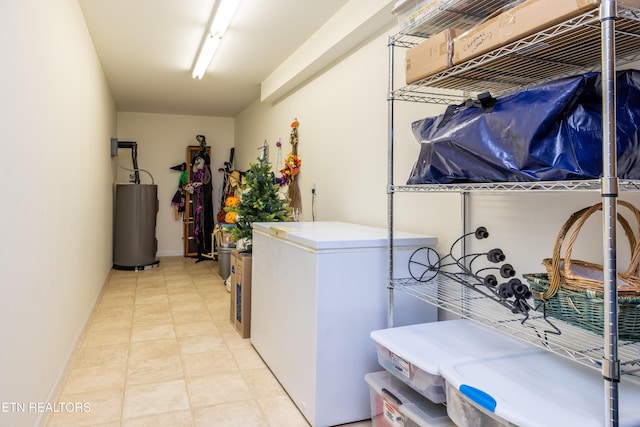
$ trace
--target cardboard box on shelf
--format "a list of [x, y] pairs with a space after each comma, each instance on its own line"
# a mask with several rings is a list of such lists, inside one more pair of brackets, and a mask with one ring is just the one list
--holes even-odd
[[453, 63], [458, 64], [506, 44], [578, 15], [599, 6], [601, 0], [528, 0], [488, 20], [455, 38], [454, 43]]
[[627, 6], [631, 8], [640, 9], [640, 0], [618, 0], [618, 5], [620, 5]]
[[231, 254], [230, 265], [230, 273], [229, 280], [230, 288], [229, 286], [230, 294], [230, 321], [231, 325], [235, 327], [235, 315], [236, 317], [235, 309], [236, 305], [235, 288], [236, 281], [235, 270], [235, 258], [232, 250]]
[[410, 84], [429, 76], [442, 71], [452, 66], [453, 42], [455, 36], [463, 32], [455, 29], [447, 29], [431, 37], [414, 47], [407, 50], [405, 63], [406, 67], [406, 83]]

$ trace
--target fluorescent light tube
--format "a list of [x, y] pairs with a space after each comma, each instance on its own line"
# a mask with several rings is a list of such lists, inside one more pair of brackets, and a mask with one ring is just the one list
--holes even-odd
[[195, 79], [202, 79], [214, 55], [216, 50], [220, 43], [222, 37], [226, 31], [238, 7], [240, 0], [222, 0], [217, 9], [210, 28], [207, 35], [193, 69], [192, 76]]
[[195, 79], [202, 79], [208, 67], [219, 44], [220, 44], [221, 38], [208, 33], [197, 60], [195, 64], [193, 69], [192, 76]]
[[226, 31], [235, 13], [240, 2], [240, 0], [222, 0], [217, 10], [211, 25], [210, 29], [210, 33], [217, 36], [222, 37]]

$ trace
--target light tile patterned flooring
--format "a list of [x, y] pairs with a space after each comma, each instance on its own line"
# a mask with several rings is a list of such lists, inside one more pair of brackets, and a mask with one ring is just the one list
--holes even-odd
[[[179, 257], [164, 257], [157, 268], [138, 272], [113, 270], [62, 380], [56, 401], [86, 403], [91, 410], [87, 412], [55, 413], [46, 422], [46, 426], [112, 426], [135, 427], [139, 426], [286, 427], [307, 427], [308, 424], [247, 339], [242, 339], [231, 325], [229, 319], [229, 295], [219, 274], [217, 261], [207, 261], [196, 263], [194, 259]], [[371, 425], [370, 420], [348, 426], [366, 427]]]

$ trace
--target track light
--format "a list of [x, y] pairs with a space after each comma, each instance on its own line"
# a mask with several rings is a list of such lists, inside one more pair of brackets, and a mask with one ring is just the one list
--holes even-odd
[[192, 78], [202, 79], [214, 55], [216, 50], [234, 15], [241, 0], [221, 0], [218, 6], [210, 27], [207, 31], [203, 44], [195, 63], [192, 73]]

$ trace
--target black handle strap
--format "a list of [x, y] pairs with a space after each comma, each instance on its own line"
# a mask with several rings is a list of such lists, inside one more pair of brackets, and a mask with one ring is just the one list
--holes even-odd
[[440, 122], [436, 127], [439, 129], [445, 126], [459, 109], [463, 108], [482, 108], [485, 113], [491, 113], [497, 103], [497, 99], [492, 96], [489, 92], [485, 92], [478, 95], [476, 100], [469, 98], [460, 104], [449, 105], [444, 113]]

